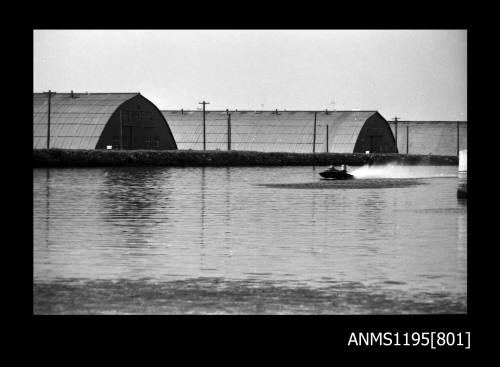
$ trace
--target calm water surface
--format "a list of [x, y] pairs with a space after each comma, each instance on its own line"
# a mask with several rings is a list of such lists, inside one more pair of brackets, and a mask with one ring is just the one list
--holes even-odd
[[[385, 295], [394, 302], [384, 302], [380, 312], [397, 313], [406, 311], [397, 308], [396, 303], [406, 299], [435, 306], [422, 312], [466, 312], [467, 262], [467, 205], [457, 198], [457, 167], [408, 167], [403, 171], [373, 171], [371, 176], [362, 170], [355, 181], [320, 181], [318, 173], [326, 167], [177, 168], [150, 167], [66, 169], [33, 169], [35, 311], [66, 312], [63, 300], [59, 306], [54, 284], [91, 284], [95, 287], [125, 283], [142, 287], [158, 284], [168, 284], [185, 289], [193, 286], [212, 289], [252, 287], [330, 291], [330, 295], [358, 290], [359, 298], [343, 300], [345, 307], [337, 310], [328, 302], [309, 310], [315, 312], [366, 313], [371, 309], [358, 307], [363, 297]], [[232, 307], [236, 312], [247, 313], [242, 305]], [[300, 304], [301, 295], [294, 295], [294, 305]], [[114, 311], [119, 312], [121, 301], [117, 301]], [[77, 294], [73, 287], [65, 296]], [[203, 314], [203, 304], [194, 311]], [[182, 313], [184, 308], [167, 311]]]

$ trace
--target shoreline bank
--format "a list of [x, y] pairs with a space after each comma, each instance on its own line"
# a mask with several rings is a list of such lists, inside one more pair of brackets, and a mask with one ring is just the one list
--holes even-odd
[[301, 284], [293, 285], [280, 282], [251, 280], [231, 280], [220, 277], [200, 277], [180, 280], [162, 281], [151, 281], [147, 279], [87, 280], [62, 280], [51, 282], [34, 282], [33, 312], [40, 315], [59, 314], [305, 314], [362, 314], [455, 313], [462, 314], [467, 312], [467, 302], [466, 295], [443, 292], [429, 293], [408, 293], [386, 287], [365, 285], [357, 282], [339, 282], [319, 288]]
[[81, 150], [59, 149], [33, 149], [33, 167], [91, 167], [114, 166], [160, 166], [183, 167], [197, 167], [210, 166], [214, 167], [235, 166], [288, 166], [335, 165], [346, 164], [352, 166], [360, 166], [368, 164], [380, 165], [388, 163], [406, 165], [458, 165], [458, 157], [454, 156], [420, 155], [412, 155], [389, 153], [374, 154], [352, 153], [295, 153], [273, 152], [237, 151], [209, 151], [175, 150], [166, 151], [152, 150]]

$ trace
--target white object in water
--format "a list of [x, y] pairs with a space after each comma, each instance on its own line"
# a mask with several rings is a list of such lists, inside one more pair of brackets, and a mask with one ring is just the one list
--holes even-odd
[[460, 150], [459, 153], [459, 164], [458, 171], [461, 172], [467, 172], [467, 149], [463, 150]]
[[364, 154], [370, 154], [370, 151], [368, 150], [364, 152], [366, 153]]
[[107, 145], [107, 149], [109, 150], [113, 148], [112, 147], [111, 145]]

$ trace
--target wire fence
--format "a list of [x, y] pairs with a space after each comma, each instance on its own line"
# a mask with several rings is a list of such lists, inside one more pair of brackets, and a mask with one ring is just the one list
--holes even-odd
[[431, 122], [399, 123], [397, 130], [394, 123], [390, 124], [393, 133], [397, 142], [398, 152], [404, 154], [411, 154], [458, 155], [460, 150], [467, 149], [467, 122], [443, 122]]
[[[314, 126], [311, 122], [306, 123], [302, 118], [296, 117], [280, 122], [271, 120], [241, 121], [231, 123], [230, 118], [221, 117], [220, 119], [206, 121], [206, 132], [201, 133], [202, 126], [199, 121], [182, 121], [182, 128], [178, 123], [175, 129], [171, 129], [178, 146], [182, 149], [208, 149], [231, 150], [251, 150], [255, 148], [264, 151], [325, 152], [332, 151], [331, 143], [335, 140], [336, 144], [352, 145], [353, 136], [357, 137], [359, 131], [346, 134], [334, 130], [335, 122], [329, 123], [318, 120]], [[443, 121], [435, 122], [423, 122], [399, 121], [396, 125], [394, 121], [388, 121], [396, 142], [399, 154], [417, 154], [458, 155], [460, 150], [467, 148], [467, 122], [447, 122]], [[38, 125], [46, 124], [47, 113], [34, 111], [34, 138], [48, 138], [46, 128]], [[53, 124], [54, 128], [61, 124], [62, 119], [66, 125], [70, 117], [76, 114], [60, 110], [50, 112], [54, 119]], [[81, 120], [92, 115], [112, 115], [108, 112], [86, 112], [75, 117], [75, 123], [91, 125], [91, 121]], [[69, 132], [63, 136], [75, 138], [80, 137]], [[54, 139], [57, 132], [53, 131]]]

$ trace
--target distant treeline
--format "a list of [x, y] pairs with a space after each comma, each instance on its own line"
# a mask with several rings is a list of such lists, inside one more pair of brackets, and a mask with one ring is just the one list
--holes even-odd
[[162, 151], [154, 150], [77, 150], [55, 149], [33, 149], [33, 167], [86, 167], [109, 166], [164, 166], [187, 167], [210, 166], [286, 166], [335, 165], [346, 164], [352, 166], [360, 166], [368, 164], [373, 164], [377, 165], [389, 163], [408, 165], [458, 165], [458, 158], [453, 156], [414, 155], [394, 154], [332, 153], [295, 153], [273, 152], [235, 151], [205, 151], [183, 150]]

